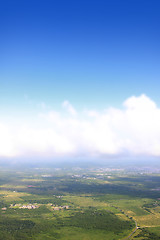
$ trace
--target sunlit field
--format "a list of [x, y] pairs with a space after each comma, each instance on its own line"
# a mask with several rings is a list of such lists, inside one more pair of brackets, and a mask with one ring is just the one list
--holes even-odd
[[31, 239], [37, 240], [44, 239], [52, 239], [69, 240], [73, 239], [86, 240], [99, 240], [108, 239], [112, 240], [135, 239], [160, 239], [160, 193], [156, 190], [160, 180], [160, 176], [152, 173], [140, 175], [138, 171], [133, 173], [126, 173], [126, 171], [116, 170], [99, 169], [81, 168], [77, 170], [73, 168], [72, 170], [60, 168], [57, 172], [54, 168], [50, 169], [29, 169], [24, 171], [8, 170], [1, 169], [0, 188], [0, 239], [12, 239], [10, 240]]

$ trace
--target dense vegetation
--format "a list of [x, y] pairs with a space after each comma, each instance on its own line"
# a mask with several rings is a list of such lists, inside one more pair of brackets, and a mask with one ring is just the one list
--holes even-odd
[[68, 169], [42, 169], [15, 170], [10, 170], [0, 169], [0, 240], [27, 240], [31, 239], [36, 240], [47, 240], [51, 239], [70, 240], [74, 239], [81, 240], [87, 239], [98, 240], [108, 239], [113, 240], [124, 239], [130, 236], [130, 239], [160, 239], [160, 194], [159, 183], [160, 177], [158, 174], [133, 172], [129, 173], [124, 170], [106, 169]]
[[111, 212], [108, 212], [104, 210], [101, 210], [97, 211], [96, 209], [94, 210], [89, 209], [82, 212], [78, 212], [72, 216], [69, 217], [69, 222], [68, 220], [67, 225], [79, 227], [89, 229], [99, 229], [113, 232], [117, 234], [121, 232], [126, 229], [131, 229], [134, 227], [134, 223], [130, 221], [123, 221], [121, 220]]

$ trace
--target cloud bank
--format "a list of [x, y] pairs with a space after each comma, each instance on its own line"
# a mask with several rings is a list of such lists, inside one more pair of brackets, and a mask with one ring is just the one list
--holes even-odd
[[35, 114], [36, 121], [32, 124], [32, 116], [29, 116], [30, 121], [24, 123], [23, 118], [17, 120], [22, 123], [16, 125], [16, 116], [14, 123], [7, 124], [0, 120], [0, 157], [47, 157], [52, 158], [63, 157], [75, 157], [80, 156], [91, 157], [129, 155], [160, 156], [160, 110], [150, 98], [143, 94], [138, 97], [133, 96], [127, 99], [123, 104], [121, 109], [111, 107], [103, 111], [93, 110], [86, 110], [79, 112], [67, 101], [62, 102], [62, 111], [54, 111], [42, 112], [37, 115]]

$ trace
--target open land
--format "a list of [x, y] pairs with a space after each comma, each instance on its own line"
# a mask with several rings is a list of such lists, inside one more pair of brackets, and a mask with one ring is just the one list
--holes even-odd
[[149, 239], [156, 240], [160, 239], [160, 171], [152, 169], [139, 168], [135, 169], [113, 168], [100, 168], [96, 167], [90, 168], [74, 168], [44, 168], [12, 169], [0, 168], [0, 240], [27, 240], [31, 239], [36, 240], [49, 240], [53, 239], [66, 240], [101, 240], [106, 239], [110, 240], [131, 239]]

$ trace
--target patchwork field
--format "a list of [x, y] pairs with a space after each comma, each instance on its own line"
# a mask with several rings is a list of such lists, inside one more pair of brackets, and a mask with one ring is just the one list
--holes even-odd
[[30, 239], [37, 240], [57, 239], [64, 240], [99, 240], [108, 239], [112, 240], [129, 239], [160, 239], [160, 191], [157, 190], [160, 182], [160, 176], [152, 173], [148, 174], [136, 172], [132, 173], [128, 173], [119, 169], [90, 169], [49, 169], [28, 169], [21, 171], [0, 169], [0, 240], [26, 240]]

